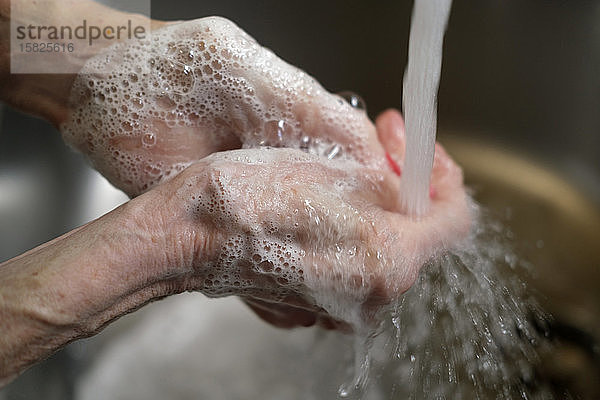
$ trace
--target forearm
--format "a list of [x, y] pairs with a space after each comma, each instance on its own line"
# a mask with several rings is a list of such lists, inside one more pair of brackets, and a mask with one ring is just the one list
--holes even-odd
[[52, 53], [53, 62], [60, 66], [60, 70], [69, 71], [69, 73], [29, 74], [11, 74], [11, 50], [10, 46], [11, 34], [11, 4], [19, 4], [23, 12], [18, 13], [19, 20], [15, 22], [23, 26], [68, 26], [74, 29], [86, 20], [88, 24], [99, 26], [107, 26], [123, 20], [130, 20], [136, 25], [159, 27], [163, 23], [156, 21], [150, 21], [146, 16], [124, 13], [104, 6], [93, 1], [77, 0], [25, 0], [0, 0], [0, 99], [17, 108], [48, 120], [56, 126], [63, 122], [68, 116], [68, 102], [72, 85], [76, 75], [73, 71], [79, 71], [88, 59], [96, 54], [103, 48], [115, 42], [101, 37], [94, 42], [94, 46], [81, 46], [74, 52]]
[[136, 309], [150, 301], [185, 289], [186, 261], [190, 259], [178, 247], [182, 241], [175, 235], [169, 235], [166, 228], [155, 222], [150, 225], [153, 204], [141, 197], [83, 227], [12, 260], [0, 265], [0, 386], [9, 381], [30, 365], [45, 358], [71, 341], [95, 334], [111, 321], [126, 313]]

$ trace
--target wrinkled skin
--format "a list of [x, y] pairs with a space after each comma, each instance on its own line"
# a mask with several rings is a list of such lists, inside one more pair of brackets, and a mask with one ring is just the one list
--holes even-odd
[[[303, 136], [312, 142], [321, 141], [321, 153], [338, 143], [342, 157], [352, 159], [372, 168], [388, 168], [374, 126], [365, 112], [353, 108], [340, 97], [329, 93], [316, 81], [304, 72], [280, 59], [228, 20], [216, 16], [187, 22], [171, 24], [153, 33], [156, 41], [144, 48], [146, 58], [139, 60], [135, 48], [125, 42], [109, 48], [86, 64], [76, 80], [71, 96], [71, 115], [61, 128], [65, 141], [89, 157], [96, 168], [116, 186], [132, 196], [139, 195], [157, 184], [170, 178], [191, 164], [214, 152], [262, 145], [300, 148]], [[117, 87], [131, 98], [110, 98], [110, 91]], [[148, 135], [152, 135], [155, 144], [147, 146]], [[123, 80], [132, 75], [136, 78], [124, 85]], [[133, 69], [131, 59], [141, 66]], [[277, 125], [278, 120], [283, 122], [281, 130]]]
[[[393, 302], [406, 290], [411, 286], [419, 271], [428, 258], [433, 257], [457, 244], [467, 235], [470, 228], [471, 218], [469, 201], [464, 189], [462, 171], [447, 154], [441, 145], [437, 143], [431, 179], [431, 197], [430, 212], [418, 221], [404, 215], [400, 212], [399, 177], [387, 171], [378, 171], [379, 177], [387, 183], [374, 188], [367, 185], [353, 194], [358, 197], [367, 198], [373, 203], [365, 203], [373, 222], [378, 229], [369, 236], [367, 242], [373, 242], [371, 248], [383, 250], [387, 262], [378, 271], [375, 280], [380, 282], [372, 284], [373, 291], [363, 301], [370, 309], [366, 309], [366, 314], [377, 310], [379, 306]], [[317, 324], [328, 329], [353, 329], [345, 323], [332, 319], [323, 309], [296, 304], [276, 304], [256, 299], [246, 299], [246, 303], [262, 318], [274, 325], [287, 328], [299, 325], [306, 326]], [[403, 118], [396, 110], [388, 110], [380, 115], [376, 122], [378, 137], [385, 150], [396, 164], [390, 169], [398, 171], [402, 169], [405, 149], [405, 132]], [[367, 168], [360, 173], [369, 173]], [[385, 281], [387, 285], [380, 285]]]
[[[194, 164], [170, 182], [147, 194], [173, 193], [162, 211], [166, 214], [178, 209], [186, 209], [190, 224], [199, 221], [211, 231], [211, 243], [216, 243], [208, 260], [204, 258], [193, 265], [195, 289], [216, 296], [234, 294], [241, 295], [260, 317], [280, 327], [318, 324], [327, 328], [348, 328], [345, 323], [333, 318], [323, 307], [330, 308], [331, 304], [320, 304], [323, 294], [348, 304], [360, 304], [363, 318], [372, 318], [380, 306], [392, 302], [411, 286], [424, 263], [465, 236], [470, 226], [468, 202], [462, 183], [462, 172], [438, 145], [432, 177], [433, 195], [429, 214], [418, 221], [400, 213], [399, 177], [392, 172], [376, 170], [340, 161], [328, 162], [292, 149], [246, 150], [216, 154]], [[223, 292], [202, 286], [207, 274], [205, 266], [216, 276], [225, 265], [218, 261], [226, 239], [240, 234], [246, 244], [257, 238], [266, 238], [272, 243], [285, 243], [303, 251], [296, 268], [304, 270], [303, 280], [294, 281], [288, 277], [284, 284], [279, 283], [277, 274], [260, 272], [252, 251], [238, 257], [236, 274], [253, 282], [249, 290], [231, 287]], [[394, 158], [401, 164], [404, 144], [402, 119], [396, 111], [389, 111], [378, 119], [379, 136]], [[197, 198], [216, 192], [226, 205], [223, 212], [208, 212], [197, 204]], [[230, 191], [222, 195], [221, 181], [228, 182]], [[247, 162], [248, 157], [253, 160], [262, 159], [263, 163]], [[188, 249], [191, 254], [198, 254], [198, 249]], [[228, 219], [224, 225], [223, 214]]]
[[[210, 296], [240, 295], [264, 319], [280, 327], [317, 324], [327, 328], [347, 329], [360, 318], [372, 321], [378, 309], [398, 298], [413, 283], [422, 264], [466, 235], [470, 222], [468, 200], [463, 188], [461, 171], [438, 145], [432, 174], [431, 209], [419, 221], [399, 213], [399, 185], [404, 153], [403, 121], [396, 111], [385, 112], [377, 121], [377, 130], [365, 114], [330, 94], [307, 75], [259, 47], [248, 36], [226, 20], [215, 18], [172, 25], [182, 40], [195, 33], [200, 44], [204, 34], [201, 28], [209, 22], [214, 29], [228, 32], [213, 51], [242, 52], [243, 39], [252, 44], [253, 53], [238, 59], [238, 67], [221, 70], [219, 78], [242, 81], [271, 111], [270, 119], [283, 120], [291, 129], [273, 130], [248, 103], [229, 96], [222, 86], [213, 85], [203, 93], [219, 100], [220, 112], [197, 124], [169, 126], [167, 114], [135, 121], [130, 135], [118, 135], [114, 128], [124, 123], [122, 110], [94, 100], [92, 93], [80, 88], [89, 87], [91, 75], [15, 75], [8, 73], [8, 52], [1, 54], [0, 79], [3, 99], [18, 108], [43, 117], [62, 128], [65, 141], [89, 156], [94, 166], [115, 185], [136, 198], [96, 220], [0, 265], [0, 387], [28, 367], [71, 341], [93, 335], [119, 317], [159, 298], [188, 290], [203, 292]], [[83, 0], [45, 0], [58, 13], [56, 23], [67, 17], [79, 22], [82, 15], [95, 15], [108, 22], [117, 11]], [[289, 262], [276, 269], [277, 258], [256, 258], [254, 252], [258, 238], [294, 250], [294, 273]], [[328, 164], [320, 151], [258, 149], [261, 145], [299, 147], [304, 136], [327, 145], [340, 145], [341, 155]], [[73, 112], [83, 112], [93, 116], [112, 115], [110, 125], [82, 126]], [[252, 251], [226, 257], [232, 236]], [[153, 146], [144, 146], [144, 126], [152, 126], [158, 136]], [[115, 159], [114, 150], [128, 156], [131, 164], [126, 168]], [[0, 7], [3, 27], [9, 23], [8, 7]], [[293, 89], [296, 101], [284, 102], [288, 87]], [[255, 61], [259, 59], [271, 62], [270, 74]], [[340, 304], [359, 310], [359, 314], [348, 315]], [[176, 49], [170, 56], [179, 56], [177, 40], [164, 50]], [[268, 163], [248, 162], [245, 158], [270, 158]], [[243, 147], [245, 153], [212, 153]], [[39, 7], [31, 7], [31, 21], [37, 21]], [[108, 50], [124, 55], [127, 44]], [[206, 197], [220, 200], [211, 206], [202, 199]], [[151, 20], [152, 27], [163, 27], [167, 24]], [[118, 77], [120, 63], [110, 64]], [[169, 173], [156, 175], [152, 171], [162, 168]], [[76, 87], [67, 106], [72, 81]], [[127, 176], [133, 165], [138, 175]], [[140, 76], [152, 80], [151, 72]], [[226, 186], [217, 184], [226, 178]]]
[[[360, 211], [365, 220], [360, 234], [345, 226], [346, 234], [322, 249], [311, 248], [309, 243], [302, 244], [307, 255], [304, 262], [308, 265], [321, 265], [322, 261], [312, 260], [328, 253], [332, 246], [355, 246], [365, 253], [387, 255], [382, 259], [368, 263], [368, 282], [360, 283], [369, 293], [361, 293], [362, 299], [351, 299], [371, 306], [388, 303], [409, 288], [426, 259], [461, 237], [468, 228], [469, 219], [460, 170], [438, 145], [432, 176], [432, 211], [418, 222], [400, 214], [398, 206], [398, 178], [392, 171], [402, 169], [404, 154], [404, 126], [400, 114], [392, 111], [383, 114], [377, 121], [377, 129], [364, 112], [352, 108], [338, 97], [328, 93], [312, 78], [256, 45], [252, 38], [227, 20], [210, 18], [173, 25], [169, 27], [186, 41], [191, 34], [196, 41], [206, 41], [204, 29], [209, 21], [213, 30], [220, 29], [229, 33], [224, 41], [217, 42], [216, 53], [226, 50], [231, 54], [243, 53], [250, 42], [255, 47], [251, 54], [235, 59], [244, 67], [222, 69], [223, 80], [236, 79], [245, 82], [277, 114], [295, 129], [282, 132], [294, 136], [292, 142], [304, 136], [340, 145], [345, 159], [355, 161], [364, 167], [364, 171], [354, 169], [351, 176], [341, 176], [337, 169], [326, 169], [317, 162], [294, 165], [283, 158], [250, 174], [245, 172], [258, 168], [232, 162], [228, 170], [238, 185], [246, 185], [244, 201], [250, 204], [261, 204], [256, 193], [267, 193], [265, 182], [294, 185], [288, 189], [297, 192], [309, 189], [303, 186], [321, 181], [322, 190], [306, 193], [293, 199], [280, 199], [276, 204], [280, 213], [302, 208], [301, 204], [291, 202], [315, 196], [336, 204], [340, 202]], [[94, 141], [92, 135], [107, 135], [107, 131], [88, 129], [73, 130], [72, 121], [63, 126], [65, 140], [89, 156], [96, 167], [113, 183], [131, 196], [136, 196], [169, 179], [179, 171], [200, 160], [202, 167], [192, 165], [180, 175], [199, 175], [225, 164], [217, 158], [203, 158], [215, 152], [243, 147], [248, 148], [264, 145], [279, 146], [285, 145], [248, 103], [228, 96], [217, 84], [195, 87], [221, 100], [223, 112], [204, 124], [168, 127], [162, 120], [139, 121], [153, 126], [157, 139], [156, 144], [150, 148], [142, 144], [143, 129], [131, 135], [110, 137], [107, 141]], [[346, 328], [345, 323], [336, 321], [320, 306], [316, 305], [306, 289], [295, 288], [278, 300], [255, 291], [251, 295], [239, 293], [260, 317], [280, 327], [317, 324], [330, 328]], [[100, 114], [117, 105], [96, 102], [88, 92], [74, 90], [71, 102], [92, 114]], [[361, 181], [359, 191], [344, 194], [347, 198], [332, 200], [325, 197], [338, 195], [328, 189], [332, 179]], [[111, 157], [113, 149], [130, 155], [141, 173], [135, 181], [126, 176], [124, 166]], [[286, 85], [273, 84], [272, 72], [265, 72], [253, 64], [266, 53], [275, 70], [286, 75]], [[297, 87], [301, 95], [290, 110], [283, 105], [288, 87]], [[155, 179], [144, 171], [158, 166], [175, 171]], [[174, 53], [167, 60], [184, 56], [180, 43], [170, 42], [168, 52]], [[76, 87], [87, 87], [98, 76], [79, 74]], [[349, 130], [326, 119], [333, 114], [353, 128]], [[126, 46], [117, 47], [107, 52], [117, 58], [128, 51]], [[363, 278], [361, 271], [345, 271], [347, 280]], [[273, 213], [272, 206], [256, 223], [269, 221]], [[335, 291], [346, 286], [338, 282], [329, 284], [329, 290]], [[358, 268], [366, 263], [353, 260], [345, 265]], [[311, 231], [310, 225], [302, 225], [307, 237]], [[386, 152], [397, 165], [393, 167], [386, 159]], [[119, 71], [119, 63], [110, 65], [114, 73]], [[150, 83], [151, 74], [141, 75]], [[203, 218], [212, 219], [211, 213], [204, 213]], [[280, 291], [277, 286], [264, 291]], [[235, 108], [236, 119], [229, 118]], [[272, 285], [275, 279], [262, 280]], [[121, 124], [119, 114], [114, 126]], [[212, 65], [206, 61], [200, 68]], [[287, 168], [289, 175], [281, 175]], [[290, 175], [297, 179], [290, 182]]]

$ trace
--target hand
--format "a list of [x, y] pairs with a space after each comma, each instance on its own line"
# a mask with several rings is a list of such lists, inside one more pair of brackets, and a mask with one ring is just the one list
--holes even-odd
[[[417, 254], [434, 256], [438, 253], [450, 248], [467, 236], [470, 226], [471, 218], [468, 201], [462, 185], [462, 173], [460, 169], [450, 158], [441, 145], [436, 144], [436, 148], [430, 193], [431, 199], [431, 212], [418, 224], [413, 224], [404, 234], [413, 239], [416, 245], [433, 247], [422, 247]], [[298, 325], [306, 326], [316, 324], [329, 329], [338, 329], [349, 330], [349, 326], [332, 318], [321, 310], [312, 310], [302, 307], [251, 300], [245, 300], [249, 305], [260, 317], [277, 326], [289, 328]], [[377, 120], [377, 127], [379, 139], [385, 146], [393, 170], [399, 175], [401, 174], [405, 149], [405, 138], [404, 123], [400, 114], [394, 110], [389, 110], [379, 116]], [[422, 261], [414, 260], [417, 270], [422, 266]], [[396, 219], [404, 219], [399, 214]], [[397, 228], [403, 231], [402, 224]]]
[[[439, 147], [435, 160], [430, 213], [418, 221], [399, 213], [399, 177], [392, 172], [369, 169], [357, 163], [339, 160], [329, 162], [315, 156], [291, 149], [243, 150], [214, 154], [189, 167], [174, 179], [153, 189], [95, 221], [0, 266], [0, 386], [20, 371], [73, 340], [94, 334], [111, 321], [156, 299], [187, 290], [200, 291], [210, 296], [238, 295], [244, 298], [262, 318], [279, 326], [309, 325], [316, 323], [324, 327], [348, 329], [353, 324], [372, 321], [382, 306], [395, 300], [414, 282], [419, 269], [427, 259], [449, 247], [466, 235], [470, 225], [470, 215], [460, 170]], [[403, 144], [401, 117], [392, 110], [378, 119], [379, 135], [387, 150], [400, 162]]]
[[[65, 141], [89, 156], [93, 164], [114, 184], [132, 196], [139, 195], [160, 182], [167, 180], [194, 162], [214, 152], [244, 147], [270, 146], [302, 148], [309, 152], [332, 158], [351, 158], [371, 167], [388, 168], [373, 125], [364, 112], [352, 108], [340, 97], [327, 93], [313, 78], [278, 58], [229, 21], [216, 17], [177, 23], [149, 21], [144, 16], [125, 14], [90, 1], [80, 0], [43, 0], [43, 9], [54, 10], [42, 18], [44, 25], [77, 25], [84, 16], [102, 24], [130, 19], [151, 27], [157, 41], [132, 44], [119, 43], [94, 54], [115, 41], [97, 41], [93, 50], [59, 61], [70, 71], [82, 69], [80, 74], [10, 74], [10, 52], [0, 52], [0, 85], [3, 89], [0, 98], [15, 107], [46, 119], [62, 130]], [[24, 25], [41, 22], [37, 7], [24, 8], [30, 12], [24, 16]], [[0, 27], [8, 33], [10, 22], [9, 7], [0, 7]], [[0, 48], [9, 49], [9, 34], [0, 37]]]
[[152, 41], [115, 45], [89, 61], [76, 79], [71, 98], [71, 115], [62, 128], [64, 140], [89, 156], [96, 168], [114, 184], [129, 194], [135, 196], [172, 177], [192, 163], [216, 151], [264, 146], [302, 148], [307, 152], [325, 157], [353, 159], [368, 167], [389, 169], [374, 126], [363, 111], [354, 109], [341, 98], [326, 91], [311, 76], [279, 59], [232, 23], [222, 18], [211, 17], [192, 21], [171, 24], [153, 32]]
[[[187, 217], [168, 227], [191, 229], [198, 221], [208, 228], [213, 246], [208, 259], [190, 261], [187, 265], [189, 274], [186, 290], [198, 290], [210, 296], [240, 295], [263, 319], [282, 327], [317, 324], [333, 329], [371, 320], [383, 305], [395, 300], [412, 285], [421, 266], [430, 258], [443, 251], [466, 235], [471, 222], [460, 170], [439, 147], [433, 175], [434, 193], [429, 214], [418, 221], [400, 214], [399, 179], [395, 174], [341, 161], [329, 162], [295, 150], [244, 150], [215, 154], [190, 167], [172, 181], [146, 194], [162, 193], [171, 196], [168, 201], [161, 197], [167, 214], [182, 209]], [[396, 112], [387, 112], [378, 122], [384, 143], [402, 145], [401, 120]], [[196, 248], [183, 252], [189, 254], [199, 254]]]

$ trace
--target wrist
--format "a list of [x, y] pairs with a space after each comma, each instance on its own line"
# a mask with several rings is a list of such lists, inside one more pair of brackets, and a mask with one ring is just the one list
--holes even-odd
[[163, 224], [156, 216], [156, 204], [146, 197], [140, 197], [123, 205], [90, 224], [76, 239], [86, 248], [83, 252], [74, 254], [70, 263], [65, 265], [71, 278], [64, 305], [66, 311], [65, 320], [68, 327], [71, 323], [78, 335], [87, 336], [95, 334], [107, 324], [120, 316], [136, 309], [155, 298], [166, 295], [156, 291], [156, 287], [170, 274], [171, 268], [165, 247], [169, 241], [168, 233], [159, 227]]
[[[156, 299], [190, 290], [200, 289], [193, 282], [194, 275], [214, 258], [217, 242], [213, 233], [201, 220], [190, 218], [186, 206], [177, 193], [182, 181], [176, 177], [173, 181], [166, 183], [134, 199], [89, 225], [88, 230], [79, 233], [86, 243], [93, 237], [95, 245], [82, 254], [73, 257], [77, 269], [71, 287], [81, 288], [77, 292], [84, 293], [84, 298], [73, 297], [68, 299], [70, 312], [68, 318], [84, 336], [93, 335], [111, 321]], [[85, 265], [81, 265], [81, 259], [91, 261]]]
[[[115, 317], [109, 311], [138, 284], [144, 280], [138, 274], [131, 272], [126, 276], [126, 267], [131, 267], [134, 253], [141, 262], [141, 241], [127, 233], [123, 209], [118, 209], [106, 216], [0, 265], [0, 358], [0, 387], [32, 364], [46, 357], [73, 340], [91, 335]], [[119, 241], [125, 242], [126, 246], [116, 246]], [[119, 280], [118, 271], [123, 275]], [[115, 219], [121, 222], [115, 225]]]
[[71, 341], [95, 334], [112, 321], [154, 300], [188, 290], [202, 290], [203, 268], [214, 261], [220, 247], [215, 234], [216, 228], [209, 229], [207, 220], [193, 211], [193, 199], [207, 191], [204, 166], [196, 164], [170, 181], [133, 200], [92, 222], [0, 265], [0, 383], [0, 387], [32, 364], [43, 359]]

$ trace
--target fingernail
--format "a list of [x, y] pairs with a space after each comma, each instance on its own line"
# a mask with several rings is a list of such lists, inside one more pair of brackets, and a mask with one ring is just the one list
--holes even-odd
[[393, 159], [390, 154], [386, 152], [386, 157], [393, 171], [394, 172], [399, 176], [401, 176], [401, 170], [399, 166]]

